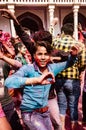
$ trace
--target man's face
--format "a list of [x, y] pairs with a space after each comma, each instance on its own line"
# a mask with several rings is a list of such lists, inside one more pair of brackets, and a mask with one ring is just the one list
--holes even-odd
[[40, 68], [45, 68], [47, 64], [50, 60], [50, 56], [47, 51], [45, 47], [41, 46], [38, 46], [37, 49], [36, 53], [34, 55], [34, 59], [37, 64], [39, 67]]
[[26, 50], [27, 50], [25, 46], [23, 45], [20, 50], [20, 53], [24, 55], [26, 54]]

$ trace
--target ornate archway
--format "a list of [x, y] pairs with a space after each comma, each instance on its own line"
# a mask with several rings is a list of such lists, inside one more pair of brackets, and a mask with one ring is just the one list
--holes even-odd
[[42, 20], [36, 15], [32, 13], [28, 12], [27, 12], [23, 14], [17, 17], [17, 18], [21, 24], [22, 26], [27, 28], [32, 32], [38, 31], [39, 30], [43, 30], [44, 29], [43, 26]]
[[[86, 28], [86, 17], [80, 13], [78, 13], [78, 23], [81, 23], [82, 27], [85, 28]], [[71, 13], [66, 16], [65, 17], [63, 21], [63, 25], [66, 23], [74, 23], [74, 20], [73, 13]]]

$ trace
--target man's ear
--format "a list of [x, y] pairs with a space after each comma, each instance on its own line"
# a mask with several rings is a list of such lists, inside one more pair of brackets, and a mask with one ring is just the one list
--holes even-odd
[[20, 51], [20, 48], [18, 46], [18, 51]]
[[20, 53], [21, 50], [18, 46], [18, 50]]

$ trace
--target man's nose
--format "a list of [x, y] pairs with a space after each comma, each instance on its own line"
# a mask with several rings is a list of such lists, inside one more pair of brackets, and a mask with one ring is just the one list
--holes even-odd
[[40, 58], [45, 59], [45, 55], [41, 55], [43, 56]]

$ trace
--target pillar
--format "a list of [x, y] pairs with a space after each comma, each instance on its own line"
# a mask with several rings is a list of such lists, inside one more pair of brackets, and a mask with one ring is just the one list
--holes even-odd
[[54, 30], [52, 25], [52, 21], [54, 17], [54, 13], [55, 5], [49, 5], [49, 18], [50, 24], [49, 22], [50, 26], [50, 27], [49, 31], [53, 34], [51, 35], [54, 35]]
[[77, 41], [78, 39], [78, 17], [79, 5], [74, 5], [73, 7], [74, 19], [74, 37]]
[[[14, 36], [15, 38], [16, 34], [14, 26], [13, 20], [10, 20], [10, 24], [11, 34], [13, 38]], [[8, 9], [13, 13], [15, 13], [15, 9], [14, 11], [15, 6], [13, 5], [8, 5]]]

